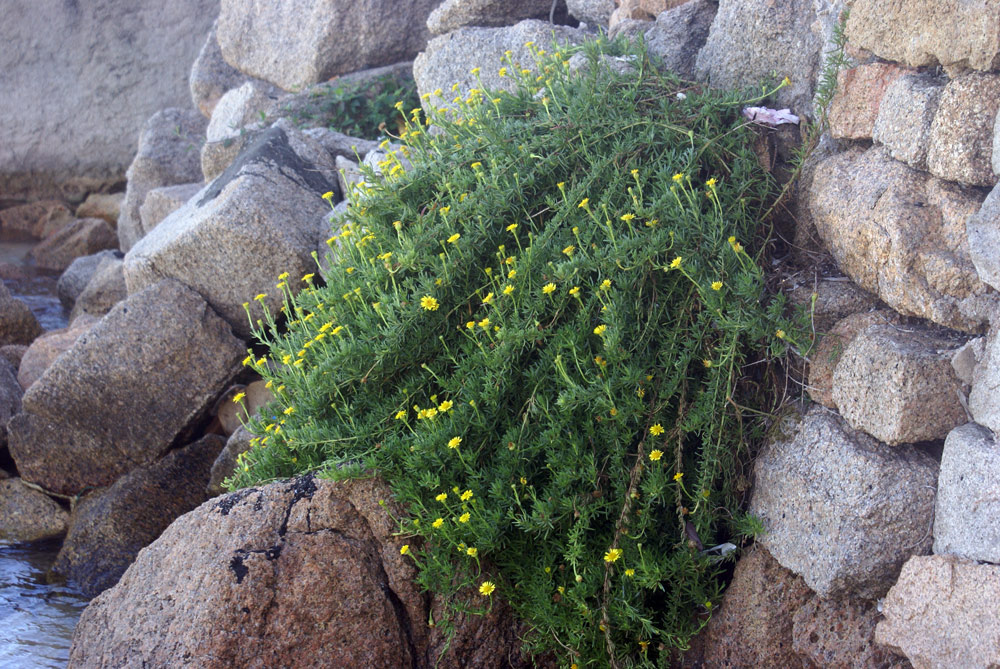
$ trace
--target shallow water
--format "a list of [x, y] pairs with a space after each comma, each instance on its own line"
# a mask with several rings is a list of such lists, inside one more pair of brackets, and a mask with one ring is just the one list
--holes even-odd
[[69, 657], [69, 651], [73, 630], [80, 615], [89, 600], [66, 584], [46, 584], [45, 575], [54, 560], [59, 547], [58, 540], [25, 544], [0, 544], [0, 668], [65, 667]]
[[59, 273], [37, 268], [27, 254], [37, 242], [33, 240], [19, 239], [0, 233], [0, 273], [6, 286], [14, 296], [27, 303], [35, 315], [43, 329], [47, 331], [67, 327], [68, 315], [63, 308], [58, 298], [56, 289]]

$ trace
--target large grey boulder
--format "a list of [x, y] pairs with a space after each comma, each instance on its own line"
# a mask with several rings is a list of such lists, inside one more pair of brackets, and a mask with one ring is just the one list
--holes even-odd
[[967, 185], [992, 187], [998, 182], [992, 168], [994, 127], [1000, 106], [1000, 73], [971, 73], [949, 81], [943, 90], [930, 132], [927, 162], [928, 171], [938, 177]]
[[83, 291], [101, 262], [104, 258], [113, 257], [122, 257], [120, 253], [113, 250], [105, 250], [97, 253], [76, 258], [64, 271], [57, 282], [57, 294], [64, 308], [71, 309], [76, 300]]
[[36, 338], [24, 352], [19, 365], [17, 377], [20, 386], [26, 391], [36, 381], [40, 378], [57, 357], [71, 348], [78, 338], [96, 324], [99, 319], [87, 314], [82, 314], [71, 322], [67, 328], [49, 331]]
[[110, 485], [123, 474], [159, 459], [186, 427], [205, 413], [218, 393], [237, 373], [246, 348], [199, 295], [175, 281], [165, 280], [129, 296], [54, 361], [24, 395], [21, 412], [9, 422], [10, 451], [23, 477], [59, 494], [76, 494], [91, 488]]
[[303, 285], [298, 279], [317, 268], [312, 256], [322, 233], [319, 217], [330, 207], [321, 195], [337, 189], [334, 161], [320, 144], [282, 122], [261, 133], [225, 172], [157, 226], [125, 256], [124, 275], [130, 295], [164, 278], [172, 278], [196, 290], [232, 327], [239, 336], [248, 337], [251, 329], [243, 303], [250, 303], [252, 319], [260, 318], [264, 305], [275, 314], [284, 301], [280, 291], [273, 288], [279, 274], [287, 271], [293, 278], [290, 284], [295, 290]]
[[230, 477], [235, 473], [240, 455], [250, 450], [254, 436], [241, 425], [229, 438], [224, 447], [218, 455], [211, 467], [210, 477], [206, 487], [206, 494], [212, 497], [220, 495], [225, 492], [223, 485], [226, 479]]
[[997, 603], [1000, 599], [1000, 566], [976, 563], [956, 556], [932, 555], [911, 558], [904, 566], [897, 582], [884, 599], [882, 610], [884, 618], [876, 627], [875, 638], [877, 642], [908, 658], [915, 668], [991, 669], [1000, 665], [1000, 618], [997, 614]]
[[29, 344], [41, 333], [42, 329], [30, 308], [27, 304], [11, 295], [5, 284], [0, 280], [0, 345], [15, 344]]
[[187, 72], [218, 9], [218, 0], [136, 0], [126, 3], [116, 0], [41, 2], [34, 0], [8, 0], [3, 3], [3, 19], [0, 23], [0, 91], [0, 197], [35, 199], [40, 196], [63, 196], [73, 200], [108, 184], [120, 182], [136, 150], [136, 139], [145, 120], [164, 107], [190, 104], [186, 82]]
[[7, 432], [6, 427], [7, 421], [21, 410], [21, 401], [23, 390], [17, 380], [16, 375], [17, 371], [14, 365], [4, 358], [0, 360], [0, 450], [7, 445]]
[[166, 217], [181, 207], [204, 187], [204, 183], [192, 183], [156, 188], [148, 192], [144, 204], [140, 208], [140, 217], [143, 229], [148, 231], [155, 227]]
[[884, 59], [899, 62], [916, 67], [942, 65], [947, 69], [960, 71], [967, 68], [983, 71], [997, 69], [1000, 65], [1000, 33], [995, 29], [1000, 22], [1000, 6], [990, 1], [969, 2], [965, 0], [909, 0], [905, 2], [886, 2], [882, 0], [855, 0], [846, 27], [847, 37], [853, 46], [870, 51]]
[[967, 219], [966, 226], [970, 256], [980, 279], [995, 289], [1000, 290], [1000, 188], [994, 188], [985, 199], [980, 209]]
[[660, 58], [664, 68], [670, 70], [687, 79], [694, 79], [696, 56], [707, 41], [712, 24], [718, 10], [718, 4], [713, 0], [691, 0], [659, 14], [654, 22], [644, 31], [645, 41], [649, 52]]
[[98, 218], [77, 219], [45, 239], [33, 248], [30, 254], [37, 266], [48, 270], [63, 271], [77, 258], [90, 255], [105, 250], [115, 250], [118, 245], [118, 239], [114, 229], [107, 221]]
[[143, 227], [140, 210], [149, 192], [160, 187], [201, 181], [200, 152], [207, 125], [206, 119], [195, 110], [175, 108], [160, 110], [148, 119], [140, 136], [138, 150], [127, 172], [128, 181], [125, 198], [120, 214], [117, 229], [121, 250], [126, 252], [149, 231]]
[[502, 600], [494, 595], [488, 615], [455, 617], [449, 631], [427, 625], [441, 610], [415, 583], [416, 569], [410, 556], [399, 553], [403, 543], [418, 551], [416, 542], [399, 535], [395, 518], [401, 511], [386, 485], [378, 480], [330, 481], [305, 477], [242, 490], [209, 501], [172, 523], [155, 542], [141, 552], [116, 585], [91, 601], [76, 627], [69, 666], [175, 666], [179, 657], [203, 669], [255, 666], [268, 667], [438, 667], [449, 669], [506, 666], [516, 669], [532, 665], [519, 651], [521, 630]]
[[973, 370], [973, 376], [971, 390], [969, 394], [969, 408], [974, 420], [978, 423], [990, 429], [996, 434], [1000, 434], [1000, 329], [995, 325], [987, 338], [981, 355]]
[[942, 439], [954, 428], [965, 423], [968, 417], [964, 406], [965, 388], [952, 367], [951, 358], [964, 341], [947, 337], [929, 328], [914, 327], [900, 328], [890, 324], [874, 324], [864, 329], [846, 345], [832, 375], [832, 398], [844, 419], [854, 428], [890, 445]]
[[285, 90], [294, 91], [340, 74], [411, 59], [427, 42], [426, 19], [440, 0], [414, 0], [404, 3], [387, 0], [369, 0], [362, 5], [346, 0], [292, 0], [276, 3], [266, 0], [222, 0], [216, 37], [226, 62], [242, 72], [274, 84]]
[[43, 493], [28, 486], [19, 478], [4, 478], [0, 483], [0, 541], [8, 542], [26, 542], [62, 536], [66, 531], [69, 514], [55, 501]]
[[785, 567], [802, 576], [812, 590], [824, 597], [852, 594], [866, 599], [881, 596], [891, 585], [906, 558], [929, 551], [931, 543], [930, 529], [934, 511], [934, 495], [939, 466], [931, 457], [909, 446], [890, 447], [850, 428], [838, 415], [823, 408], [814, 407], [797, 424], [789, 418], [762, 452], [755, 465], [755, 483], [749, 511], [761, 519], [767, 531], [759, 541]]
[[946, 439], [941, 461], [934, 525], [934, 552], [938, 554], [953, 554], [974, 560], [1000, 563], [1000, 450], [991, 431], [974, 423], [969, 423], [953, 430]]
[[205, 491], [210, 469], [224, 442], [217, 435], [209, 435], [183, 448], [172, 451], [160, 460], [127, 473], [108, 488], [85, 496], [74, 510], [69, 531], [51, 570], [53, 574], [70, 579], [76, 587], [89, 596], [95, 596], [115, 584], [142, 549], [154, 541], [176, 518], [200, 505], [207, 498]]
[[791, 83], [776, 94], [775, 104], [779, 107], [790, 107], [796, 114], [811, 114], [815, 82], [821, 63], [821, 53], [824, 42], [814, 0], [789, 0], [782, 2], [767, 0], [720, 0], [719, 7], [704, 48], [698, 53], [696, 67], [698, 77], [709, 82], [714, 87], [730, 89], [757, 86], [763, 81], [777, 82], [787, 76]]
[[225, 93], [218, 101], [214, 108], [206, 132], [206, 142], [217, 142], [240, 134], [246, 126], [259, 125], [267, 111], [282, 94], [275, 87], [260, 81], [251, 80]]
[[126, 298], [127, 292], [123, 272], [123, 258], [119, 256], [105, 257], [98, 266], [89, 282], [76, 301], [70, 315], [70, 321], [75, 322], [76, 318], [82, 314], [86, 314], [96, 317], [101, 317], [110, 311], [117, 303]]
[[[539, 48], [549, 49], [553, 40], [561, 44], [578, 44], [588, 36], [584, 31], [564, 26], [554, 26], [546, 22], [530, 19], [505, 28], [484, 28], [476, 27], [462, 28], [451, 33], [434, 38], [414, 61], [413, 72], [419, 95], [429, 94], [429, 99], [422, 98], [424, 107], [452, 107], [455, 95], [466, 96], [472, 88], [484, 88], [513, 91], [515, 87], [514, 76], [501, 77], [499, 73], [502, 67], [536, 70], [534, 55], [527, 43], [532, 42]], [[507, 50], [511, 52], [509, 64], [504, 60]], [[479, 68], [476, 74], [471, 73], [474, 68]], [[440, 88], [441, 95], [434, 93]], [[456, 83], [457, 89], [451, 90]]]
[[551, 11], [557, 20], [564, 21], [567, 13], [565, 0], [559, 0], [553, 9], [553, 0], [445, 0], [432, 11], [427, 20], [427, 26], [432, 35], [441, 35], [466, 26], [497, 27], [511, 25], [525, 19], [548, 19]]
[[967, 218], [980, 208], [982, 195], [976, 190], [937, 179], [892, 159], [885, 147], [876, 146], [867, 150], [856, 148], [822, 158], [816, 166], [811, 180], [805, 187], [804, 204], [812, 224], [841, 269], [861, 287], [872, 292], [901, 314], [919, 316], [952, 328], [974, 332], [985, 325], [993, 299], [987, 286], [979, 280], [971, 259], [965, 231]]
[[191, 99], [195, 107], [207, 118], [211, 118], [215, 105], [226, 92], [241, 85], [251, 78], [227, 63], [224, 59], [217, 40], [217, 19], [213, 24], [191, 68], [189, 79]]
[[942, 79], [930, 73], [911, 73], [896, 78], [885, 91], [872, 132], [872, 139], [887, 147], [891, 156], [917, 169], [926, 169], [928, 148], [930, 143], [931, 129], [945, 84]]
[[615, 0], [567, 0], [566, 3], [569, 14], [580, 21], [585, 23], [591, 26], [607, 28], [612, 14], [615, 9]]

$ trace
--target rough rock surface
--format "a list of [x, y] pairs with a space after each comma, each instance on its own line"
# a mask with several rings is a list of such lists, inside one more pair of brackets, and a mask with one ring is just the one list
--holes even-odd
[[902, 75], [906, 74], [907, 70], [895, 64], [876, 61], [841, 70], [838, 74], [837, 91], [831, 103], [829, 112], [830, 132], [834, 138], [845, 139], [864, 139], [871, 138], [883, 99], [889, 86]]
[[216, 142], [239, 134], [247, 126], [261, 121], [261, 115], [280, 97], [280, 92], [272, 86], [260, 81], [248, 81], [239, 86], [226, 92], [218, 101], [214, 108], [206, 133], [206, 142]]
[[889, 324], [875, 324], [864, 329], [847, 345], [833, 373], [833, 399], [842, 416], [853, 428], [866, 432], [880, 441], [892, 445], [942, 439], [954, 428], [965, 423], [968, 417], [962, 403], [965, 395], [963, 385], [955, 374], [951, 364], [952, 353], [965, 341], [946, 337], [939, 331], [917, 326], [899, 328]]
[[56, 360], [26, 392], [22, 401], [23, 411], [9, 422], [10, 452], [24, 478], [60, 494], [75, 494], [92, 487], [108, 486], [128, 471], [153, 462], [168, 450], [177, 435], [209, 408], [216, 394], [238, 372], [245, 349], [229, 328], [196, 293], [169, 279], [129, 296]]
[[993, 189], [985, 199], [980, 209], [966, 221], [966, 227], [970, 256], [980, 279], [994, 288], [1000, 290], [1000, 187]]
[[938, 554], [952, 554], [973, 560], [1000, 563], [1000, 450], [991, 431], [973, 422], [952, 430], [945, 441], [940, 470], [934, 524], [934, 552]]
[[249, 79], [246, 75], [230, 65], [224, 59], [217, 40], [217, 19], [213, 24], [191, 68], [189, 79], [189, 86], [192, 103], [206, 118], [211, 118], [215, 105], [226, 92], [241, 85]]
[[912, 73], [898, 77], [889, 84], [878, 108], [878, 114], [871, 135], [875, 141], [886, 146], [894, 159], [904, 162], [917, 169], [926, 169], [931, 129], [946, 81], [929, 73]]
[[989, 1], [943, 0], [915, 0], [886, 2], [882, 0], [855, 0], [846, 27], [846, 35], [853, 46], [873, 52], [882, 58], [917, 67], [941, 64], [947, 68], [989, 70], [1000, 68], [1000, 33], [995, 29], [1000, 22], [1000, 5]]
[[75, 214], [77, 218], [101, 218], [116, 227], [125, 194], [122, 192], [116, 193], [92, 193], [87, 196], [86, 200], [77, 207]]
[[182, 0], [166, 3], [159, 0], [137, 0], [123, 4], [120, 0], [41, 2], [34, 0], [8, 0], [3, 7], [4, 17], [0, 25], [0, 90], [4, 91], [0, 109], [0, 196], [29, 197], [60, 195], [75, 200], [106, 185], [119, 182], [136, 150], [136, 139], [145, 119], [163, 107], [189, 104], [186, 74], [218, 9], [218, 0]]
[[17, 378], [21, 387], [26, 390], [38, 379], [59, 355], [71, 348], [78, 338], [85, 333], [98, 322], [98, 318], [85, 314], [74, 320], [67, 328], [47, 332], [35, 339], [22, 355], [18, 371]]
[[0, 280], [0, 345], [15, 344], [30, 344], [42, 330], [36, 318], [26, 303], [12, 296], [4, 284]]
[[248, 451], [251, 447], [250, 443], [253, 435], [241, 426], [234, 431], [217, 457], [211, 467], [210, 476], [206, 489], [206, 494], [211, 497], [215, 497], [224, 493], [223, 483], [235, 472], [239, 455]]
[[712, 0], [693, 0], [664, 11], [658, 14], [656, 19], [644, 33], [648, 51], [661, 58], [663, 67], [676, 73], [683, 78], [692, 79], [695, 75], [695, 58], [701, 48], [706, 43], [712, 23], [718, 9], [717, 3]]
[[1000, 618], [996, 614], [996, 604], [1000, 599], [1000, 566], [976, 563], [954, 556], [933, 555], [911, 558], [904, 566], [898, 580], [886, 597], [883, 604], [884, 619], [876, 627], [876, 641], [907, 657], [919, 669], [934, 667], [986, 668], [1000, 666]]
[[182, 206], [204, 187], [204, 183], [193, 183], [161, 187], [150, 190], [144, 202], [140, 208], [140, 217], [142, 229], [148, 232], [158, 225], [162, 220]]
[[61, 536], [65, 533], [69, 514], [52, 499], [43, 493], [28, 487], [18, 478], [4, 478], [0, 483], [0, 541], [25, 542]]
[[206, 499], [205, 488], [212, 464], [224, 445], [223, 439], [215, 435], [209, 435], [194, 443], [169, 453], [161, 460], [129, 472], [108, 488], [85, 497], [75, 509], [68, 534], [52, 568], [52, 573], [69, 579], [88, 596], [94, 596], [114, 585], [132, 562], [141, 549], [153, 542], [176, 518], [200, 505]]
[[[306, 477], [255, 489], [245, 489], [208, 502], [174, 522], [159, 539], [142, 552], [117, 585], [91, 602], [76, 628], [69, 666], [143, 664], [163, 667], [185, 656], [204, 669], [240, 666], [304, 666], [379, 667], [434, 666], [443, 635], [427, 626], [429, 602], [413, 582], [415, 570], [410, 559], [399, 552], [406, 539], [396, 535], [397, 526], [388, 512], [398, 512], [385, 485], [375, 480], [333, 482]], [[458, 667], [468, 658], [457, 654], [473, 650], [487, 660], [481, 664], [473, 660], [463, 666], [495, 666], [498, 658], [506, 658], [515, 668], [525, 664], [517, 659], [517, 628], [500, 600], [494, 601], [492, 614], [471, 620], [473, 635], [459, 626], [453, 648], [437, 666]]]
[[772, 80], [776, 83], [787, 76], [792, 83], [777, 93], [775, 104], [779, 107], [789, 107], [797, 114], [811, 113], [814, 84], [820, 63], [820, 54], [823, 43], [822, 35], [813, 30], [819, 26], [813, 0], [789, 0], [782, 2], [767, 0], [721, 0], [706, 45], [698, 54], [696, 67], [699, 78], [709, 81], [712, 86], [727, 89], [757, 86], [763, 81]]
[[[789, 298], [793, 305], [804, 305], [812, 312], [812, 328], [821, 335], [829, 332], [837, 322], [853, 314], [878, 309], [879, 301], [875, 296], [859, 287], [845, 276], [819, 276], [807, 278], [807, 282], [791, 290]], [[816, 297], [813, 303], [813, 293]]]
[[121, 253], [111, 250], [106, 250], [90, 255], [76, 258], [66, 269], [60, 277], [57, 283], [57, 293], [64, 308], [71, 309], [76, 300], [83, 291], [95, 272], [102, 259], [109, 257], [118, 257]]
[[969, 331], [981, 329], [988, 312], [987, 287], [979, 280], [971, 260], [965, 233], [965, 220], [981, 206], [979, 192], [936, 179], [892, 159], [885, 148], [876, 146], [868, 150], [852, 149], [820, 159], [805, 195], [809, 217], [843, 272], [901, 314], [920, 316], [949, 327]]
[[294, 0], [276, 4], [267, 0], [222, 0], [216, 37], [226, 62], [242, 72], [270, 82], [289, 92], [328, 79], [335, 75], [411, 59], [427, 43], [426, 19], [440, 0], [412, 0], [404, 4], [390, 0], [368, 0], [362, 8], [347, 0]]
[[973, 73], [949, 81], [942, 92], [930, 132], [927, 165], [930, 173], [940, 178], [976, 186], [993, 186], [998, 182], [992, 168], [992, 155], [994, 127], [1000, 105], [1000, 74]]
[[140, 210], [150, 190], [164, 186], [192, 183], [201, 180], [200, 151], [207, 125], [206, 119], [195, 110], [175, 108], [158, 111], [146, 123], [139, 138], [138, 150], [127, 172], [128, 184], [118, 223], [118, 235], [121, 250], [126, 252], [149, 231], [142, 227]]
[[843, 669], [909, 669], [910, 665], [906, 660], [893, 654], [874, 642], [875, 628], [880, 616], [877, 606], [874, 602], [854, 599], [825, 599], [814, 596], [792, 615], [792, 647], [802, 664], [808, 669], [816, 669], [837, 667]]
[[[552, 0], [445, 0], [430, 13], [427, 19], [427, 27], [432, 35], [441, 35], [466, 26], [496, 27], [511, 25], [525, 19], [548, 19], [553, 5]], [[566, 20], [566, 4], [564, 0], [560, 0], [556, 6], [556, 21]]]
[[579, 20], [593, 26], [607, 27], [612, 14], [615, 8], [614, 0], [567, 0], [567, 7], [570, 14]]
[[23, 345], [9, 344], [0, 346], [0, 357], [6, 360], [12, 364], [16, 373], [17, 368], [20, 366], [22, 358], [28, 347], [29, 346]]
[[1000, 434], [1000, 330], [995, 326], [986, 341], [982, 357], [973, 372], [973, 380], [969, 397], [969, 409], [976, 422], [990, 429], [996, 434]]
[[[250, 330], [244, 303], [250, 301], [252, 318], [260, 318], [263, 303], [275, 314], [284, 300], [274, 286], [279, 274], [286, 271], [297, 279], [317, 268], [311, 256], [323, 232], [318, 223], [329, 205], [321, 196], [336, 189], [334, 161], [320, 144], [282, 121], [261, 134], [226, 171], [179, 209], [165, 219], [126, 254], [124, 272], [130, 295], [164, 278], [173, 278], [196, 290], [228, 322], [239, 336], [248, 337]], [[253, 299], [260, 294], [267, 295], [259, 300]]]
[[712, 616], [705, 629], [694, 639], [691, 651], [685, 655], [683, 667], [792, 667], [800, 664], [792, 643], [792, 614], [810, 598], [812, 593], [801, 578], [783, 567], [761, 546], [757, 545], [739, 559], [736, 565], [732, 581], [725, 592], [721, 606]]
[[70, 321], [74, 323], [79, 315], [86, 314], [97, 317], [101, 317], [110, 311], [117, 303], [126, 298], [127, 294], [123, 272], [123, 259], [117, 255], [103, 258], [89, 282], [76, 301], [70, 315]]
[[21, 410], [21, 401], [23, 390], [17, 380], [15, 366], [4, 357], [0, 362], [0, 450], [7, 445], [6, 426], [7, 422], [10, 418]]
[[34, 259], [37, 266], [47, 270], [64, 271], [76, 258], [93, 254], [103, 250], [112, 250], [118, 247], [118, 239], [114, 229], [107, 221], [97, 218], [77, 219], [44, 240], [33, 248], [30, 254]]
[[38, 239], [42, 239], [55, 232], [73, 220], [73, 215], [64, 202], [57, 200], [42, 200], [12, 207], [0, 211], [0, 229], [7, 233], [14, 231], [24, 233]]
[[[419, 95], [430, 94], [430, 98], [422, 101], [425, 108], [435, 107], [442, 108], [454, 106], [451, 100], [457, 95], [466, 96], [473, 87], [512, 91], [515, 85], [512, 77], [500, 77], [499, 70], [505, 66], [504, 51], [510, 51], [514, 67], [535, 68], [534, 54], [524, 45], [530, 41], [548, 47], [553, 38], [559, 43], [579, 43], [587, 36], [583, 31], [563, 26], [553, 26], [546, 22], [528, 19], [506, 28], [464, 28], [432, 39], [414, 62], [413, 71]], [[479, 67], [478, 77], [470, 72]], [[458, 91], [452, 91], [453, 84], [458, 84]], [[438, 89], [442, 89], [442, 95], [433, 94]]]
[[871, 325], [894, 323], [899, 322], [895, 313], [888, 310], [875, 310], [851, 314], [842, 319], [822, 335], [815, 349], [810, 355], [807, 392], [812, 400], [829, 408], [836, 409], [837, 405], [833, 395], [833, 374], [846, 349], [857, 336]]
[[759, 541], [785, 567], [802, 576], [811, 589], [824, 598], [849, 593], [868, 599], [882, 595], [894, 580], [903, 561], [930, 549], [937, 464], [931, 457], [908, 446], [892, 448], [848, 427], [841, 418], [828, 410], [814, 406], [795, 427], [791, 418], [765, 448], [755, 464], [755, 485], [749, 511], [762, 520], [767, 532]]

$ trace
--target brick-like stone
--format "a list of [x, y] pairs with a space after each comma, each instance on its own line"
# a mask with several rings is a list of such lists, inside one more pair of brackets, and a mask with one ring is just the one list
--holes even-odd
[[940, 178], [976, 186], [994, 186], [997, 182], [997, 177], [993, 172], [992, 162], [994, 127], [1000, 104], [1000, 74], [972, 73], [950, 81], [943, 90], [931, 129], [927, 161], [929, 171]]
[[871, 138], [881, 105], [887, 90], [894, 81], [907, 73], [906, 69], [896, 64], [880, 62], [873, 62], [864, 64], [839, 72], [837, 92], [831, 103], [829, 112], [830, 132], [833, 137], [843, 139], [864, 139]]
[[872, 133], [872, 138], [887, 147], [892, 157], [917, 169], [926, 169], [931, 129], [945, 83], [941, 78], [928, 73], [902, 75], [890, 83], [883, 97]]

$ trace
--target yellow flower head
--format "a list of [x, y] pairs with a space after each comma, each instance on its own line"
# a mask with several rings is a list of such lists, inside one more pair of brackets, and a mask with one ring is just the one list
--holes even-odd
[[663, 457], [663, 453], [660, 449], [655, 449], [649, 453], [649, 459], [652, 461], [658, 461]]
[[482, 302], [487, 305], [491, 304], [493, 301], [495, 297], [493, 292], [489, 292]]
[[676, 256], [670, 264], [670, 269], [676, 269], [680, 267], [682, 262], [682, 257], [680, 256]]
[[569, 290], [569, 294], [573, 296], [574, 296], [578, 295], [580, 291], [580, 287], [579, 286], [575, 286]]
[[402, 555], [406, 555], [410, 553], [410, 548], [408, 544], [404, 544], [400, 549], [400, 554]]
[[332, 200], [333, 196], [334, 198], [334, 194], [332, 191], [328, 191], [322, 195], [322, 198], [328, 201]]
[[397, 412], [394, 417], [396, 420], [400, 420], [405, 418], [406, 416], [406, 411], [405, 409]]
[[619, 218], [623, 221], [628, 222], [629, 222], [635, 218], [634, 214], [630, 213], [626, 213]]
[[514, 286], [509, 284], [505, 285], [502, 291], [504, 295], [510, 295], [514, 290]]
[[267, 294], [266, 293], [262, 293], [257, 295], [254, 299], [257, 301], [262, 301], [267, 298]]
[[476, 557], [478, 553], [478, 552], [477, 548], [473, 547], [469, 547], [466, 551], [467, 555], [471, 557]]
[[453, 244], [457, 242], [460, 238], [461, 237], [460, 233], [453, 233], [447, 240], [448, 243]]
[[461, 443], [462, 440], [461, 437], [456, 436], [449, 440], [447, 444], [448, 448], [453, 449], [457, 449]]
[[516, 277], [517, 273], [517, 269], [511, 269], [508, 273], [508, 279], [512, 279]]
[[570, 245], [565, 248], [564, 248], [562, 252], [566, 255], [570, 257], [572, 257], [573, 254], [575, 250], [575, 246], [574, 245]]
[[473, 493], [471, 490], [467, 490], [462, 493], [461, 493], [460, 497], [461, 501], [467, 501], [473, 497]]
[[776, 337], [780, 339], [784, 339], [786, 335], [785, 331], [781, 329], [780, 329], [776, 331]]
[[589, 198], [585, 198], [578, 204], [578, 208], [582, 208], [587, 209], [589, 208]]
[[304, 282], [309, 282], [314, 278], [315, 274], [313, 273], [309, 273], [305, 275], [300, 279]]
[[612, 563], [618, 560], [622, 555], [623, 551], [619, 548], [613, 548], [608, 550], [605, 554], [603, 558], [605, 562]]
[[295, 410], [294, 406], [289, 406], [282, 412], [286, 415], [290, 415], [292, 414], [296, 411]]
[[478, 326], [485, 330], [489, 328], [490, 322], [489, 318], [487, 317], [478, 322]]
[[513, 232], [517, 229], [518, 225], [519, 224], [513, 223], [508, 225], [505, 229], [509, 232]]
[[633, 577], [635, 573], [634, 569], [630, 568], [629, 568], [625, 570], [624, 574], [629, 577]]
[[714, 189], [717, 183], [717, 180], [713, 177], [714, 178], [710, 178], [706, 183], [706, 186], [711, 189]]
[[436, 529], [442, 527], [444, 523], [444, 519], [440, 517], [433, 521], [432, 526]]
[[650, 427], [650, 434], [654, 436], [659, 436], [665, 431], [663, 427], [659, 422]]
[[676, 183], [678, 183], [682, 181], [684, 177], [685, 176], [681, 173], [675, 173], [672, 178], [672, 180]]
[[598, 366], [603, 367], [601, 368], [606, 367], [607, 363], [607, 362], [602, 356], [598, 355], [599, 356], [595, 356], [594, 361]]
[[445, 413], [451, 410], [453, 406], [453, 402], [449, 400], [445, 400], [440, 404], [438, 408], [441, 413]]
[[232, 401], [232, 402], [237, 403], [238, 403], [246, 396], [244, 392], [240, 392], [233, 396]]
[[606, 330], [607, 329], [605, 324], [598, 325], [600, 326], [595, 327], [593, 331], [595, 335], [603, 335]]
[[441, 502], [443, 502], [447, 500], [448, 494], [445, 492], [441, 493], [435, 497], [436, 501]]
[[683, 477], [684, 476], [683, 472], [677, 472], [673, 477], [674, 482], [675, 481], [680, 481]]
[[474, 328], [476, 324], [475, 321], [469, 321], [465, 324], [468, 329], [472, 329]]
[[712, 290], [717, 291], [721, 290], [722, 286], [723, 288], [723, 283], [720, 281], [716, 281], [711, 284], [711, 286]]
[[439, 307], [439, 302], [433, 297], [428, 295], [424, 295], [420, 300], [420, 305], [423, 309], [431, 311], [436, 311]]
[[551, 282], [542, 287], [542, 292], [545, 294], [550, 294], [554, 292], [556, 288], [555, 284]]
[[490, 581], [483, 581], [479, 587], [479, 593], [483, 596], [490, 596], [495, 590], [495, 585]]
[[468, 523], [470, 519], [470, 515], [467, 511], [458, 518], [458, 522], [463, 523]]
[[605, 291], [609, 290], [611, 286], [611, 281], [608, 279], [604, 279], [600, 285], [600, 289], [604, 291]]

